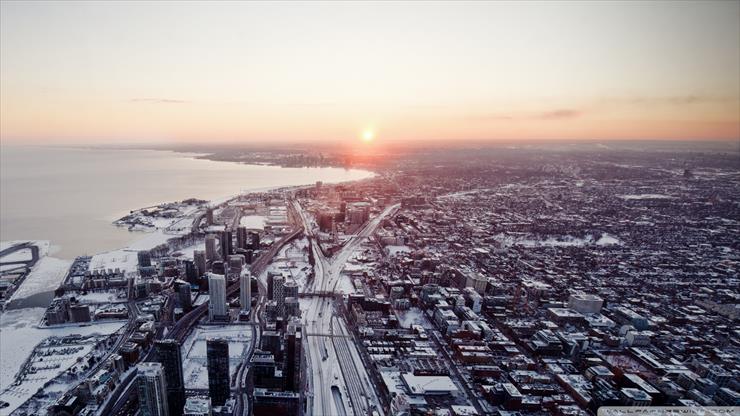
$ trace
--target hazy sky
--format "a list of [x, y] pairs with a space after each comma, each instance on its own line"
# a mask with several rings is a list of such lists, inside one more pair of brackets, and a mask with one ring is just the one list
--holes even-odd
[[0, 137], [4, 141], [180, 141], [355, 140], [366, 130], [373, 130], [378, 140], [495, 139], [724, 139], [740, 137], [740, 1], [511, 3], [499, 2], [260, 3], [28, 2], [2, 2], [0, 12]]

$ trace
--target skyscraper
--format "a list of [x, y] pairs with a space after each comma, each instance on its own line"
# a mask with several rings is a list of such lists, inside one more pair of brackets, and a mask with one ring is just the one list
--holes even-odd
[[287, 327], [285, 349], [284, 371], [286, 387], [286, 390], [299, 391], [301, 384], [301, 368], [302, 346], [302, 326], [299, 318], [292, 318]]
[[145, 362], [137, 365], [137, 384], [138, 396], [140, 407], [140, 414], [143, 416], [169, 416], [169, 412], [167, 396], [167, 389], [165, 377], [162, 364], [153, 362]]
[[225, 277], [222, 275], [211, 273], [209, 275], [209, 321], [220, 320], [228, 320], [228, 307], [226, 303], [226, 284]]
[[177, 288], [178, 296], [178, 300], [179, 304], [185, 313], [189, 312], [192, 308], [192, 296], [190, 284], [186, 282], [180, 281], [181, 283]]
[[251, 275], [249, 271], [246, 271], [240, 278], [240, 299], [241, 311], [245, 313], [249, 312], [251, 308]]
[[249, 234], [251, 238], [248, 240], [252, 240], [251, 241], [250, 245], [253, 250], [256, 250], [260, 248], [260, 238], [259, 233], [255, 232], [250, 232]]
[[247, 244], [248, 234], [246, 227], [242, 226], [238, 226], [236, 235], [237, 243], [237, 248], [241, 249], [245, 249], [247, 248]]
[[283, 317], [285, 313], [285, 298], [284, 291], [285, 277], [281, 276], [275, 276], [273, 279], [273, 298], [277, 304], [277, 317]]
[[215, 235], [211, 234], [205, 236], [205, 245], [206, 261], [213, 261], [218, 259], [218, 255], [216, 245], [217, 240]]
[[209, 388], [209, 395], [214, 406], [219, 406], [223, 405], [230, 395], [229, 358], [228, 341], [221, 338], [212, 338], [207, 340], [207, 364]]
[[207, 265], [206, 252], [202, 250], [194, 250], [194, 261], [198, 278], [202, 276], [206, 273], [207, 269]]
[[228, 230], [221, 231], [220, 237], [221, 253], [221, 258], [225, 261], [227, 261], [229, 255], [233, 253], [232, 240], [232, 232]]
[[157, 361], [163, 365], [167, 391], [168, 407], [172, 416], [178, 416], [182, 415], [183, 408], [185, 401], [185, 393], [182, 362], [181, 349], [179, 344], [176, 340], [170, 339], [155, 341], [155, 348], [157, 355]]
[[137, 251], [137, 255], [138, 265], [140, 267], [150, 267], [151, 265], [151, 255], [149, 251], [147, 250]]

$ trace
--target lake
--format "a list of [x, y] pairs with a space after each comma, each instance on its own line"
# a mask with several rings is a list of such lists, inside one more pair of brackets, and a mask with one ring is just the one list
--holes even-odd
[[131, 210], [167, 202], [193, 198], [212, 200], [226, 197], [246, 191], [288, 186], [313, 184], [317, 181], [333, 183], [363, 179], [373, 176], [371, 172], [354, 169], [330, 168], [285, 168], [273, 166], [252, 165], [196, 159], [193, 155], [166, 151], [24, 146], [1, 146], [0, 151], [0, 241], [30, 239], [52, 241], [54, 257], [70, 259], [83, 254], [93, 254], [123, 247], [142, 237], [142, 233], [132, 232], [112, 225], [112, 221], [125, 215]]

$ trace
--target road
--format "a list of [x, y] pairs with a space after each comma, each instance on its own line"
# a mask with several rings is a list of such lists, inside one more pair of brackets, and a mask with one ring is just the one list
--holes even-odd
[[[375, 410], [382, 413], [379, 403], [366, 370], [361, 361], [355, 343], [346, 327], [343, 317], [335, 315], [332, 298], [310, 297], [304, 319], [305, 331], [310, 334], [305, 344], [307, 348], [306, 357], [309, 362], [306, 368], [314, 369], [308, 378], [310, 394], [309, 412], [314, 415], [342, 415], [347, 414], [366, 415]], [[361, 231], [349, 238], [343, 247], [331, 259], [325, 256], [316, 243], [310, 244], [316, 261], [314, 268], [315, 278], [305, 292], [335, 292], [341, 277], [341, 272], [352, 255], [368, 237], [372, 236], [382, 220], [395, 213], [400, 205], [396, 204], [387, 208], [363, 227]], [[304, 230], [309, 239], [314, 239], [313, 227], [307, 215], [295, 200], [293, 205], [304, 225]], [[339, 393], [344, 397], [336, 397]], [[338, 408], [341, 404], [345, 408]]]

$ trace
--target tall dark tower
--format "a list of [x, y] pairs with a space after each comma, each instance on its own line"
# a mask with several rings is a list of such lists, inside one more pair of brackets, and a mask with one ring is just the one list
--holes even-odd
[[182, 415], [183, 408], [185, 401], [185, 393], [182, 362], [181, 349], [178, 342], [171, 339], [155, 341], [155, 348], [157, 355], [157, 361], [162, 364], [167, 388], [167, 394], [169, 414], [173, 416], [178, 416]]
[[285, 388], [290, 391], [299, 392], [301, 384], [301, 368], [302, 346], [302, 328], [300, 319], [293, 319], [288, 325], [288, 329], [285, 338], [285, 347], [284, 372]]
[[209, 388], [209, 395], [211, 398], [213, 406], [222, 406], [230, 396], [229, 358], [228, 345], [228, 341], [221, 338], [212, 338], [207, 340], [207, 364]]
[[247, 247], [247, 243], [248, 233], [246, 227], [242, 226], [238, 226], [236, 235], [237, 243], [237, 248], [240, 249], [246, 249]]
[[259, 249], [260, 245], [260, 238], [259, 233], [255, 232], [250, 232], [251, 247], [254, 251], [255, 250]]
[[222, 231], [220, 236], [221, 252], [221, 257], [223, 261], [226, 261], [229, 255], [233, 254], [232, 232], [228, 230]]

